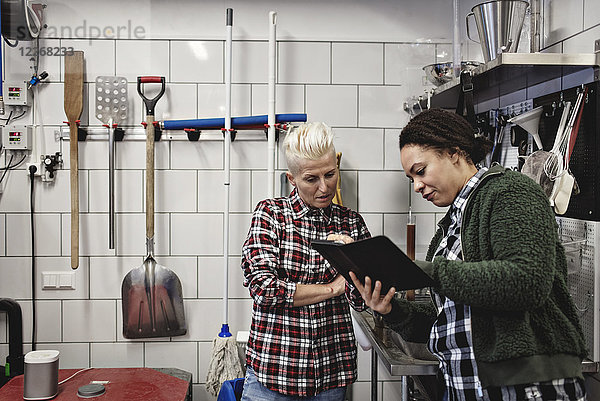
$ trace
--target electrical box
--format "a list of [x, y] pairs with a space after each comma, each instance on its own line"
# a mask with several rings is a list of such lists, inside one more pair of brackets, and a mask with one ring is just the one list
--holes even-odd
[[32, 127], [23, 125], [10, 125], [2, 128], [2, 143], [3, 147], [7, 150], [31, 150], [32, 144]]
[[30, 100], [29, 91], [27, 87], [27, 81], [9, 81], [4, 84], [4, 101], [5, 105], [20, 106], [30, 106]]

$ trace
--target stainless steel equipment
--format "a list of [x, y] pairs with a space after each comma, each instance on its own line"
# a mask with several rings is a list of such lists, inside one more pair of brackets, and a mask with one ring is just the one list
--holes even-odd
[[[436, 63], [427, 65], [423, 67], [423, 71], [425, 72], [427, 80], [433, 84], [439, 86], [451, 81], [453, 78], [453, 62], [445, 62], [443, 63]], [[481, 63], [474, 61], [461, 61], [461, 71], [470, 71], [478, 67]]]
[[[499, 54], [507, 52], [515, 53], [517, 50], [526, 10], [528, 6], [528, 2], [521, 0], [497, 0], [483, 3], [474, 6], [466, 17], [467, 36], [470, 40], [480, 43], [485, 61], [486, 63], [496, 58]], [[469, 27], [469, 17], [474, 16], [476, 22], [479, 38], [479, 42], [471, 38]]]

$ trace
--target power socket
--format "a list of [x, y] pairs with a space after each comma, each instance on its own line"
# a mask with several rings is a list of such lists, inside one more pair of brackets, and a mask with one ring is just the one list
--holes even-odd
[[27, 173], [28, 177], [30, 173], [29, 170], [30, 166], [35, 166], [36, 168], [36, 170], [34, 174], [35, 177], [41, 177], [42, 175], [42, 170], [41, 163], [27, 163], [26, 165], [27, 169]]

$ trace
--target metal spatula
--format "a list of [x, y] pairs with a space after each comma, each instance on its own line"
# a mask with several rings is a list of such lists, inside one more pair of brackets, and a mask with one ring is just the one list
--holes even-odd
[[125, 77], [113, 76], [96, 76], [95, 103], [95, 115], [109, 129], [109, 249], [114, 249], [115, 216], [114, 185], [114, 172], [115, 168], [114, 155], [114, 131], [119, 123], [123, 121], [127, 118], [128, 107], [127, 86], [127, 80]]

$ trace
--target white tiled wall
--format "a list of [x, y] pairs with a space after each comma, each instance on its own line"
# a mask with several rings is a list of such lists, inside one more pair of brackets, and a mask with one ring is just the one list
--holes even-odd
[[[116, 143], [116, 250], [108, 250], [108, 142], [93, 140], [79, 143], [80, 189], [80, 267], [75, 273], [75, 290], [41, 290], [41, 272], [69, 271], [70, 240], [69, 145], [53, 136], [63, 122], [63, 57], [41, 56], [39, 69], [49, 71], [47, 82], [35, 88], [36, 108], [21, 121], [40, 125], [33, 154], [63, 152], [64, 165], [52, 183], [34, 182], [37, 320], [39, 349], [59, 349], [62, 368], [133, 366], [178, 367], [194, 374], [194, 400], [212, 400], [203, 390], [213, 339], [222, 324], [223, 265], [224, 151], [222, 140], [156, 142], [156, 180], [155, 253], [157, 261], [173, 270], [182, 282], [189, 332], [182, 338], [131, 341], [123, 338], [120, 292], [123, 275], [142, 264], [145, 253], [145, 143], [138, 139]], [[349, 1], [341, 9], [337, 1], [303, 3], [266, 1], [259, 4], [234, 0], [232, 115], [237, 116], [267, 114], [267, 16], [270, 9], [278, 11], [277, 113], [307, 113], [310, 121], [323, 121], [333, 126], [337, 150], [342, 152], [342, 191], [345, 204], [361, 212], [373, 235], [385, 234], [404, 247], [406, 217], [410, 203], [417, 220], [417, 256], [421, 258], [443, 212], [415, 194], [403, 172], [398, 155], [398, 134], [409, 118], [402, 103], [432, 87], [423, 80], [423, 65], [452, 59], [451, 2], [423, 1], [419, 2]], [[121, 75], [129, 80], [127, 132], [142, 133], [143, 105], [137, 93], [136, 76], [163, 75], [167, 81], [167, 91], [156, 107], [157, 120], [224, 116], [224, 8], [220, 2], [137, 2], [135, 7], [125, 2], [84, 0], [76, 3], [54, 0], [49, 2], [47, 13], [49, 28], [86, 26], [126, 25], [128, 20], [145, 31], [141, 37], [93, 38], [84, 35], [54, 36], [40, 40], [40, 47], [73, 47], [85, 51], [86, 69], [85, 102], [81, 125], [101, 126], [92, 109], [94, 82], [96, 75]], [[255, 140], [235, 141], [231, 147], [231, 211], [228, 267], [229, 321], [232, 331], [249, 330], [251, 304], [240, 268], [240, 247], [246, 235], [254, 204], [266, 196], [266, 143], [264, 133], [257, 131]], [[0, 297], [16, 298], [23, 308], [25, 342], [31, 339], [31, 253], [29, 203], [29, 180], [23, 167], [6, 175], [0, 201]], [[555, 0], [544, 0], [544, 51], [592, 52], [594, 40], [600, 38], [597, 1], [579, 0], [567, 5]], [[32, 73], [25, 43], [23, 49], [4, 47], [4, 80], [27, 79]], [[354, 387], [354, 401], [370, 398], [370, 352], [359, 352], [359, 381]], [[379, 400], [399, 399], [400, 383], [380, 369]], [[6, 318], [0, 313], [0, 362], [8, 352]], [[479, 46], [465, 40], [463, 44], [464, 59], [481, 60]], [[548, 89], [548, 84], [514, 96], [528, 97]], [[278, 151], [276, 176], [285, 170], [285, 161]], [[461, 2], [461, 14], [466, 14], [477, 1]], [[146, 85], [147, 92], [155, 93], [156, 85]], [[274, 193], [280, 194], [279, 178]], [[509, 98], [492, 100], [496, 104]]]

